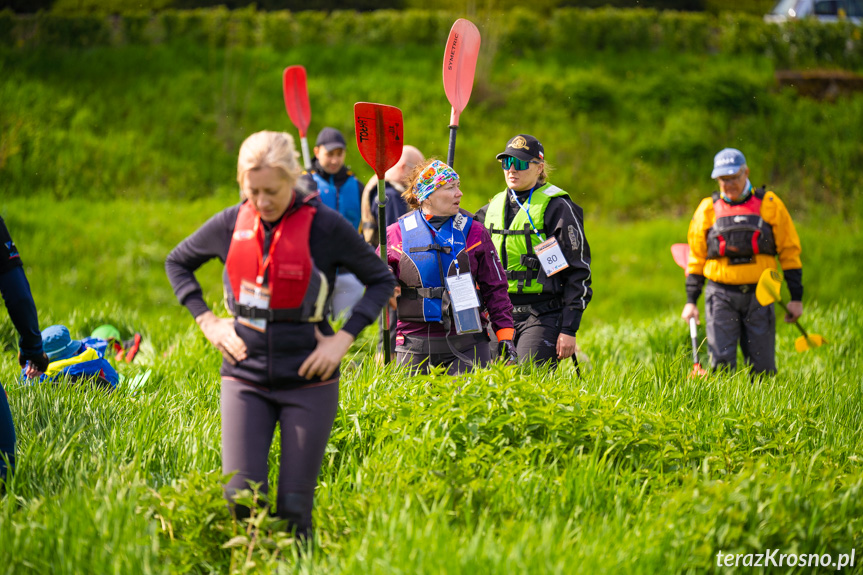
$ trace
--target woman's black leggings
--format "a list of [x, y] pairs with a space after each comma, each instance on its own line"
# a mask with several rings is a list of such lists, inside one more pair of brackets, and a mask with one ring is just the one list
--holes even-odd
[[[223, 474], [236, 472], [225, 487], [226, 496], [230, 499], [237, 490], [249, 488], [249, 481], [260, 482], [264, 491], [268, 489], [268, 457], [277, 422], [281, 429], [281, 454], [276, 503], [276, 515], [288, 520], [290, 530], [295, 528], [298, 535], [309, 536], [312, 525], [313, 497], [325, 450], [338, 407], [338, 382], [287, 390], [271, 390], [225, 377], [222, 381], [221, 396]], [[237, 506], [236, 512], [239, 516], [248, 515], [248, 509]]]

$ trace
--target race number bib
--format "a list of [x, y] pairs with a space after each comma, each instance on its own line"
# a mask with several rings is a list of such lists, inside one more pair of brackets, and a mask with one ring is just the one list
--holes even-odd
[[569, 266], [556, 239], [552, 237], [536, 246], [535, 250], [545, 274], [549, 277], [558, 272], [569, 267]]
[[[238, 302], [241, 304], [260, 309], [269, 309], [270, 297], [270, 289], [259, 286], [244, 279], [241, 284]], [[251, 318], [237, 317], [237, 322], [259, 332], [265, 332], [267, 321], [264, 319], [255, 319]]]

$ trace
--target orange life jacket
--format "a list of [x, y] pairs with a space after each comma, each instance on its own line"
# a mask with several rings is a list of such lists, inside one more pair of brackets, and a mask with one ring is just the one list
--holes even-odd
[[[264, 229], [259, 215], [250, 202], [244, 202], [239, 210], [225, 265], [234, 298], [228, 304], [235, 316], [266, 319], [270, 321], [320, 321], [323, 316], [323, 310], [327, 297], [328, 283], [323, 273], [314, 266], [309, 245], [311, 226], [316, 210], [314, 206], [306, 204], [285, 215], [273, 231], [267, 256], [263, 255]], [[237, 300], [243, 279], [258, 286], [266, 286], [270, 291], [270, 309], [265, 310], [241, 305]]]

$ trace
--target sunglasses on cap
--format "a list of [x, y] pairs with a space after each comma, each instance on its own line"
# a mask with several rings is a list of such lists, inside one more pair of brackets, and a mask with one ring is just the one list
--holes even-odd
[[506, 156], [500, 160], [503, 170], [508, 170], [514, 166], [516, 171], [523, 171], [528, 169], [530, 164], [537, 164], [540, 162], [523, 160], [510, 156]]

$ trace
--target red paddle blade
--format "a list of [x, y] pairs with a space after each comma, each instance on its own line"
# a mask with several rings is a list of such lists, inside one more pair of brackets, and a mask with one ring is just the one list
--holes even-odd
[[301, 138], [305, 137], [310, 123], [311, 115], [307, 87], [306, 72], [303, 66], [296, 65], [287, 67], [283, 74], [283, 93], [287, 113], [291, 121], [299, 131]]
[[702, 367], [700, 363], [696, 363], [693, 365], [693, 369], [689, 376], [691, 378], [700, 377], [704, 377], [708, 375], [708, 372]]
[[479, 30], [473, 23], [465, 19], [458, 19], [454, 24], [451, 30], [447, 41], [443, 64], [443, 82], [445, 91], [452, 108], [451, 125], [458, 126], [458, 115], [463, 111], [469, 101], [474, 80], [476, 64], [481, 42]]
[[383, 180], [386, 171], [397, 163], [401, 156], [403, 147], [403, 122], [401, 110], [397, 107], [374, 103], [358, 102], [354, 106], [357, 142], [360, 153], [365, 160], [374, 170], [379, 179]]
[[671, 250], [675, 263], [686, 271], [688, 266], [689, 250], [689, 245], [685, 243], [676, 243], [671, 246]]

